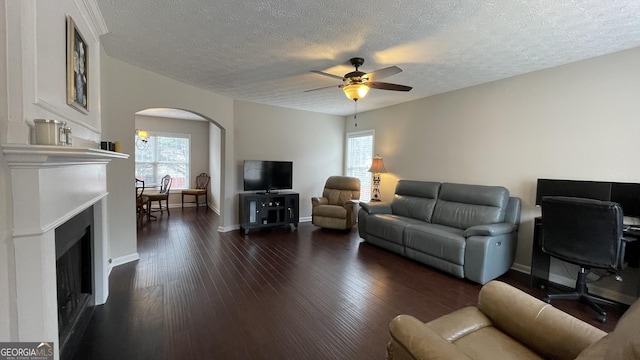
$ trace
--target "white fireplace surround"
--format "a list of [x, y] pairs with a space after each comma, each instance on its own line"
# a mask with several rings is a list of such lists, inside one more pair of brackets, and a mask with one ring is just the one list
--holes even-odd
[[15, 253], [18, 336], [18, 341], [51, 341], [55, 343], [55, 354], [58, 359], [59, 352], [56, 277], [55, 229], [87, 208], [94, 206], [94, 267], [93, 282], [96, 305], [105, 303], [108, 296], [109, 251], [108, 247], [106, 167], [109, 161], [120, 158], [126, 159], [129, 155], [89, 148], [11, 144], [2, 144], [3, 152], [10, 169], [13, 193], [13, 240]]

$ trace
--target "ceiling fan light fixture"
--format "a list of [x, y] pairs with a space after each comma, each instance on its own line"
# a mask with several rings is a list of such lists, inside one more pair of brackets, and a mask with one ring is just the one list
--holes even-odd
[[369, 90], [369, 86], [365, 84], [351, 84], [343, 87], [343, 90], [346, 96], [351, 100], [357, 101], [358, 100], [362, 98], [367, 94]]

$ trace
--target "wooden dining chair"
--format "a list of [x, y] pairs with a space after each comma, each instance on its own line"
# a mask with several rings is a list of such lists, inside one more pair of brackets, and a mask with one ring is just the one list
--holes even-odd
[[[168, 216], [170, 216], [168, 201], [169, 199], [169, 194], [171, 186], [172, 180], [171, 176], [167, 174], [161, 179], [160, 188], [158, 193], [152, 193], [148, 194], [149, 200], [150, 211], [154, 212], [161, 211], [161, 216], [166, 209]], [[153, 203], [155, 202], [159, 203], [157, 207], [153, 209]], [[164, 201], [165, 205], [163, 207], [162, 202]]]
[[[194, 196], [195, 200], [196, 208], [198, 208], [200, 202], [199, 200], [200, 196], [204, 196], [205, 200], [205, 208], [208, 208], [208, 185], [210, 180], [210, 176], [206, 173], [200, 173], [196, 178], [196, 189], [188, 189], [182, 190], [182, 199], [181, 197], [182, 204], [182, 208], [184, 208], [184, 199], [185, 195], [190, 196]], [[192, 202], [186, 202], [189, 203], [194, 203]]]
[[136, 214], [138, 226], [142, 225], [145, 216], [148, 222], [150, 220], [149, 205], [149, 199], [147, 195], [144, 195], [145, 185], [144, 180], [139, 179], [135, 177], [136, 199]]

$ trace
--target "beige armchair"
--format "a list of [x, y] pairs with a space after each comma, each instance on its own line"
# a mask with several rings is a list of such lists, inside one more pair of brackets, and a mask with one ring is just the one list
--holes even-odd
[[325, 228], [338, 229], [346, 230], [351, 228], [357, 222], [357, 207], [359, 202], [360, 192], [360, 181], [358, 178], [342, 176], [330, 176], [326, 182], [322, 197], [312, 197], [312, 223], [317, 226]]
[[640, 300], [630, 307], [619, 321], [614, 331], [609, 334], [507, 284], [497, 281], [491, 281], [483, 286], [480, 292], [477, 306], [466, 307], [425, 324], [410, 315], [401, 315], [392, 320], [390, 327], [391, 340], [388, 345], [387, 360], [446, 359], [578, 359], [582, 360], [601, 359], [640, 359], [640, 337], [636, 335], [640, 330]]

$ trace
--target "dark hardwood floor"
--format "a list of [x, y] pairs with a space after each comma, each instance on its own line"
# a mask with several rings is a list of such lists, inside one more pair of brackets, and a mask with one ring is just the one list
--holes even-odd
[[[217, 219], [213, 212], [188, 208], [181, 211], [177, 209], [138, 229], [138, 249], [141, 260], [114, 268], [110, 276], [110, 295], [106, 305], [98, 306], [74, 359], [384, 359], [390, 320], [398, 314], [411, 314], [426, 322], [462, 307], [474, 304], [481, 286], [443, 273], [362, 242], [355, 227], [349, 232], [323, 230], [303, 222], [298, 229], [278, 228], [244, 235], [242, 231], [219, 233]], [[570, 301], [554, 301], [554, 305], [606, 331], [612, 330], [620, 315], [620, 309], [608, 307], [609, 317], [607, 324], [597, 324], [589, 307]], [[528, 275], [512, 271], [499, 278], [539, 298], [545, 296], [542, 290], [529, 288]]]

